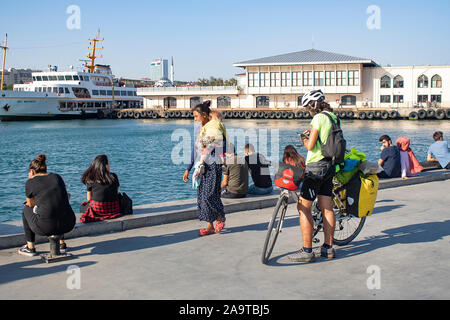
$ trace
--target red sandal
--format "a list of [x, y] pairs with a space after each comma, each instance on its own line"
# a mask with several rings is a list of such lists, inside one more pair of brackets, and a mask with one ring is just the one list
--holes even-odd
[[204, 229], [200, 229], [199, 231], [199, 235], [202, 236], [210, 235], [215, 233], [215, 231], [213, 230]]
[[224, 227], [225, 225], [225, 221], [220, 221], [222, 222], [217, 222], [215, 226], [215, 231], [216, 233], [220, 233]]

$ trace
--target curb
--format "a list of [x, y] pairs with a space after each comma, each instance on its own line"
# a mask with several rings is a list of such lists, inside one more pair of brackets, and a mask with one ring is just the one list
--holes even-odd
[[[85, 224], [77, 223], [74, 228], [70, 233], [65, 234], [66, 239], [104, 234], [106, 233], [119, 232], [133, 229], [197, 219], [197, 199], [187, 199], [187, 200], [159, 203], [147, 205], [142, 205], [133, 207], [134, 214], [111, 220], [89, 223]], [[261, 209], [274, 207], [277, 201], [280, 190], [275, 190], [271, 195], [263, 196], [250, 196], [240, 199], [221, 199], [224, 205], [224, 209], [226, 214], [237, 212]], [[434, 172], [424, 172], [423, 175], [403, 180], [399, 178], [387, 180], [380, 180], [379, 190], [413, 185], [450, 179], [450, 172], [442, 170]], [[0, 249], [5, 249], [19, 247], [25, 243], [25, 238], [23, 233], [13, 233], [9, 234], [0, 235]], [[17, 231], [17, 228], [22, 228], [22, 221], [18, 220], [5, 223]], [[36, 244], [48, 242], [48, 237], [36, 236]], [[78, 222], [81, 214], [76, 214]], [[292, 198], [290, 203], [295, 202]]]

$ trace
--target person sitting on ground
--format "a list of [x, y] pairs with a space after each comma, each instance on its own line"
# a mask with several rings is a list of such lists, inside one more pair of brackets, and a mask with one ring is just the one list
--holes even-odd
[[223, 169], [223, 179], [221, 185], [222, 191], [221, 198], [242, 198], [246, 196], [248, 191], [248, 167], [244, 159], [237, 156], [234, 145], [228, 143], [226, 157], [226, 162], [222, 169]]
[[402, 179], [407, 179], [408, 177], [412, 177], [417, 176], [420, 172], [424, 170], [424, 169], [420, 164], [410, 147], [410, 139], [405, 137], [401, 137], [397, 139], [396, 144], [400, 151], [401, 167], [401, 173]]
[[103, 154], [96, 156], [89, 168], [83, 173], [81, 180], [82, 183], [87, 186], [87, 202], [82, 203], [80, 210], [83, 214], [80, 218], [80, 222], [84, 223], [116, 218], [122, 216], [120, 212], [120, 205], [118, 193], [120, 184], [117, 175], [114, 173], [110, 172], [110, 164], [106, 155]]
[[450, 153], [448, 145], [448, 141], [443, 141], [443, 132], [438, 131], [433, 134], [433, 138], [435, 142], [430, 146], [428, 150], [427, 161], [431, 162], [439, 162], [440, 166], [445, 169], [450, 170]]
[[289, 145], [285, 147], [283, 154], [283, 162], [290, 165], [303, 168], [305, 169], [306, 167], [305, 162], [305, 158], [297, 152], [296, 148], [291, 145]]
[[[18, 253], [27, 256], [36, 256], [35, 241], [35, 234], [43, 236], [62, 235], [71, 231], [74, 227], [76, 222], [76, 218], [73, 210], [69, 202], [69, 198], [64, 181], [58, 174], [52, 173], [47, 173], [46, 157], [45, 154], [39, 154], [29, 165], [28, 179], [25, 185], [26, 195], [26, 200], [23, 211], [22, 216], [24, 231], [27, 244], [20, 248]], [[65, 243], [61, 238], [60, 243], [60, 249], [64, 250], [68, 249]]]
[[401, 177], [401, 170], [400, 153], [398, 148], [392, 144], [391, 138], [387, 135], [382, 135], [379, 140], [382, 143], [380, 159], [378, 160], [378, 164], [385, 170], [378, 174], [378, 178], [394, 178]]
[[256, 153], [252, 144], [246, 144], [244, 148], [245, 161], [247, 165], [251, 175], [253, 182], [253, 184], [249, 186], [248, 194], [260, 195], [264, 195], [271, 194], [273, 190], [272, 181], [270, 174], [269, 168], [270, 162], [266, 160], [262, 154]]

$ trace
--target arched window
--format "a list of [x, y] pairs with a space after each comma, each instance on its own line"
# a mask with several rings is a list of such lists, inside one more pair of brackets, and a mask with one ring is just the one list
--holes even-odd
[[421, 75], [418, 79], [418, 88], [428, 88], [428, 77], [424, 76], [426, 75]]
[[341, 105], [356, 105], [356, 96], [350, 95], [344, 95], [346, 96], [342, 96], [341, 101]]
[[203, 102], [203, 98], [201, 97], [191, 97], [190, 100], [190, 107], [192, 108]]
[[177, 101], [176, 98], [172, 97], [165, 97], [164, 100], [164, 107], [167, 108], [176, 108]]
[[395, 77], [393, 81], [393, 87], [396, 88], [404, 88], [404, 80], [402, 76], [399, 75]]
[[222, 107], [226, 107], [227, 108], [231, 106], [231, 98], [228, 96], [222, 96], [217, 98], [217, 106], [218, 108]]
[[380, 87], [383, 88], [391, 88], [391, 78], [388, 76], [386, 75], [381, 78], [381, 83]]
[[301, 106], [302, 105], [302, 101], [303, 95], [302, 96], [298, 96], [298, 106]]
[[257, 97], [256, 98], [256, 106], [259, 107], [269, 107], [270, 99], [268, 96], [259, 96]]
[[431, 87], [434, 88], [442, 88], [442, 78], [438, 75], [434, 75], [431, 80]]

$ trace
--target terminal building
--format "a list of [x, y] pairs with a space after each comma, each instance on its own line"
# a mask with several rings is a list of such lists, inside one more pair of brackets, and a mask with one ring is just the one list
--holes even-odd
[[340, 107], [363, 108], [380, 108], [391, 109], [421, 107], [435, 107], [450, 108], [450, 66], [412, 66], [384, 67], [370, 59], [311, 49], [309, 50], [238, 62], [233, 66], [243, 68], [243, 72], [237, 75], [239, 85], [231, 87], [187, 87], [139, 88], [137, 94], [144, 97], [144, 108], [190, 108], [203, 101], [210, 99], [212, 108], [262, 108], [267, 109], [290, 108], [299, 108], [302, 95], [311, 90], [320, 89], [325, 93], [327, 100], [333, 108]]

